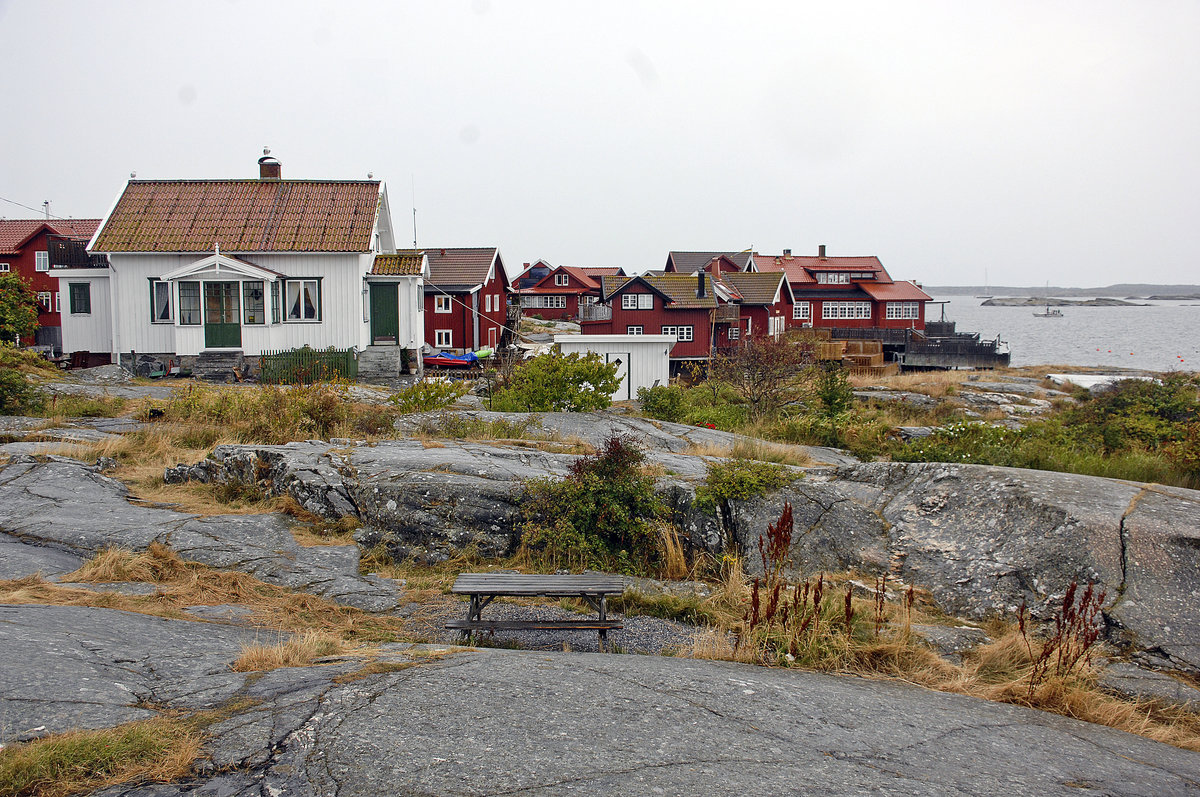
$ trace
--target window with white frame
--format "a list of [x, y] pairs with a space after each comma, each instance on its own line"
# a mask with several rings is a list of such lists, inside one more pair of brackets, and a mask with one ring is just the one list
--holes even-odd
[[653, 295], [648, 293], [627, 293], [622, 295], [622, 310], [649, 310], [653, 309]]
[[555, 275], [555, 285], [560, 287], [569, 285], [569, 275], [565, 273], [560, 273]]
[[40, 312], [50, 312], [52, 301], [52, 293], [49, 291], [39, 291], [37, 294], [37, 301], [40, 307]]
[[871, 319], [871, 301], [824, 301], [822, 305], [822, 318], [826, 320], [835, 319]]
[[907, 302], [887, 302], [886, 307], [886, 319], [916, 319], [920, 318], [920, 303], [915, 301]]
[[728, 330], [727, 336], [730, 341], [739, 340], [741, 331], [739, 326], [735, 325], [731, 325]]
[[446, 329], [435, 330], [435, 347], [440, 348], [451, 348], [453, 344], [452, 341], [452, 330]]
[[179, 282], [177, 287], [178, 299], [179, 321], [180, 325], [198, 325], [202, 324], [200, 293], [200, 283], [193, 281]]
[[61, 292], [54, 292], [54, 312], [61, 312]]
[[170, 323], [172, 319], [171, 306], [171, 288], [170, 283], [159, 280], [150, 280], [151, 323]]
[[848, 284], [850, 280], [850, 273], [840, 272], [817, 272], [817, 282], [823, 284]]
[[633, 335], [640, 335], [644, 334], [644, 327], [641, 325], [628, 325], [626, 328], [626, 334]]
[[452, 297], [445, 295], [437, 295], [435, 298], [435, 313], [452, 313]]
[[45, 272], [49, 271], [49, 256], [47, 251], [37, 251], [35, 254], [35, 269], [39, 272]]
[[798, 302], [793, 305], [793, 320], [809, 320], [811, 317], [811, 303], [807, 302]]
[[11, 271], [11, 267], [10, 263], [4, 262], [0, 264], [0, 273], [7, 272]]
[[679, 326], [671, 325], [666, 325], [661, 328], [661, 334], [668, 335], [675, 335], [678, 341], [693, 341], [693, 326], [689, 325], [683, 325]]
[[287, 310], [286, 321], [293, 322], [312, 322], [320, 320], [320, 282], [316, 280], [290, 280], [285, 283], [286, 305]]
[[90, 283], [83, 282], [81, 283], [69, 283], [69, 299], [70, 313], [73, 315], [88, 315], [91, 313], [90, 296]]
[[522, 306], [531, 309], [564, 309], [566, 306], [566, 297], [550, 295], [546, 296], [535, 296], [522, 296]]

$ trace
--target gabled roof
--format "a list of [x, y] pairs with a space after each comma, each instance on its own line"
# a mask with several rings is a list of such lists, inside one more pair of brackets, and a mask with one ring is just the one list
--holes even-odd
[[392, 254], [381, 254], [376, 256], [369, 274], [380, 276], [421, 276], [424, 272], [424, 252], [419, 250], [402, 250]]
[[782, 255], [769, 255], [755, 254], [755, 262], [759, 271], [782, 271], [788, 275], [789, 282], [795, 284], [817, 282], [811, 273], [820, 271], [853, 272], [872, 272], [877, 283], [892, 283], [891, 278], [877, 256], [820, 257], [816, 256]]
[[669, 252], [664, 271], [686, 274], [705, 269], [714, 258], [724, 256], [737, 266], [740, 271], [744, 271], [748, 269], [753, 261], [753, 253], [747, 250], [736, 252], [708, 252], [674, 251]]
[[242, 259], [215, 252], [205, 257], [182, 265], [160, 275], [159, 279], [167, 281], [204, 274], [219, 274], [227, 272], [250, 278], [274, 282], [286, 276], [279, 272]]
[[[721, 279], [736, 291], [742, 303], [747, 304], [773, 304], [780, 295], [781, 287], [787, 285], [786, 275], [780, 272], [735, 272], [722, 274]], [[789, 290], [785, 286], [782, 290]]]
[[498, 275], [507, 287], [507, 279], [496, 247], [450, 248], [429, 247], [424, 249], [429, 261], [429, 283], [445, 290], [470, 291], [485, 284], [492, 274], [493, 265], [497, 266]]
[[932, 301], [932, 297], [926, 293], [911, 281], [899, 281], [884, 284], [876, 283], [861, 283], [860, 286], [872, 299], [884, 301]]
[[607, 299], [636, 283], [644, 284], [663, 298], [667, 309], [711, 309], [717, 306], [714, 284], [711, 275], [704, 274], [705, 289], [703, 298], [697, 296], [698, 279], [696, 275], [667, 274], [665, 275], [644, 275], [632, 278], [608, 277], [603, 278], [605, 289], [611, 288], [603, 297]]
[[200, 252], [212, 250], [215, 244], [231, 252], [370, 252], [380, 196], [380, 181], [247, 180], [208, 180], [130, 181], [102, 228], [91, 250], [99, 252]]
[[72, 220], [50, 219], [2, 219], [0, 223], [0, 255], [17, 255], [29, 240], [44, 229], [53, 234], [76, 239], [90, 239], [101, 222], [101, 219], [82, 219]]
[[623, 276], [627, 274], [622, 267], [574, 267], [583, 272], [594, 279], [605, 276]]

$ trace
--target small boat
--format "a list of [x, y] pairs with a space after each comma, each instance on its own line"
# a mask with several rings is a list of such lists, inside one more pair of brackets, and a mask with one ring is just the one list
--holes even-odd
[[423, 362], [426, 367], [457, 368], [468, 368], [476, 366], [479, 362], [477, 355], [471, 352], [460, 355], [445, 353], [423, 357]]
[[1047, 281], [1046, 292], [1046, 303], [1044, 312], [1036, 312], [1032, 314], [1036, 317], [1049, 318], [1059, 318], [1064, 316], [1061, 310], [1057, 308], [1052, 308], [1049, 303], [1050, 298], [1049, 296], [1048, 283]]

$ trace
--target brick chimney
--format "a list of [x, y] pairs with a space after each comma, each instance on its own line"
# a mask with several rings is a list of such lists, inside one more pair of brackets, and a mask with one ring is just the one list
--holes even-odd
[[720, 278], [720, 257], [713, 257], [711, 264], [711, 271], [714, 281]]
[[281, 164], [275, 158], [271, 156], [269, 148], [264, 147], [264, 155], [257, 160], [260, 168], [260, 180], [281, 180]]
[[792, 251], [789, 247], [782, 250], [783, 257], [788, 258], [792, 257]]
[[818, 257], [821, 259], [827, 259], [826, 252], [826, 245], [822, 244], [819, 247]]

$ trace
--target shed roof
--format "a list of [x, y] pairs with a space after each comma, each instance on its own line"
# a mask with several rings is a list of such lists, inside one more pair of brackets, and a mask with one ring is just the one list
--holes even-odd
[[375, 257], [370, 274], [384, 276], [420, 276], [423, 272], [423, 252], [416, 250], [405, 250], [392, 254], [380, 254]]
[[206, 180], [130, 181], [99, 233], [92, 249], [99, 252], [197, 252], [213, 250], [215, 244], [231, 252], [369, 252], [380, 198], [380, 181], [240, 180]]

